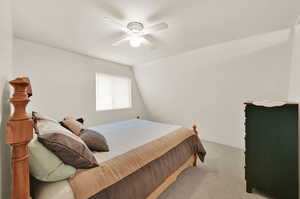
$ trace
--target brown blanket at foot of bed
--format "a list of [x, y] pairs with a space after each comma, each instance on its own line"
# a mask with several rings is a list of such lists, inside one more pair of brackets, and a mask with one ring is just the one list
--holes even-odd
[[[195, 132], [193, 130], [185, 128], [179, 128], [168, 134], [129, 151], [125, 153], [106, 161], [99, 163], [99, 166], [94, 168], [77, 172], [75, 176], [70, 178], [69, 181], [76, 199], [86, 199], [116, 183], [140, 169], [148, 164], [153, 161], [159, 158], [180, 144], [185, 140], [190, 137], [195, 136]], [[195, 152], [201, 155], [201, 149]], [[198, 142], [199, 148], [202, 146], [199, 140]], [[201, 156], [200, 159], [204, 159]]]
[[101, 191], [89, 199], [144, 199], [148, 196], [160, 185], [173, 173], [189, 159], [192, 155], [196, 154], [200, 155], [200, 159], [204, 160], [205, 151], [197, 135], [195, 135], [188, 138], [165, 154], [159, 158], [153, 161], [148, 164], [120, 181]]

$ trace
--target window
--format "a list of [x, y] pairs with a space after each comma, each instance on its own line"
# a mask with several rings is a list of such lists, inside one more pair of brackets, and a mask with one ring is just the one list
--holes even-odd
[[131, 79], [127, 77], [115, 76], [107, 74], [101, 73], [96, 73], [96, 110], [98, 111], [103, 110], [122, 109], [126, 108], [130, 108], [132, 104], [131, 87]]

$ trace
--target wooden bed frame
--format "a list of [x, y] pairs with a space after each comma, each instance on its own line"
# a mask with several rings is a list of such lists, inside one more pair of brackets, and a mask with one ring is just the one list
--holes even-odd
[[[29, 78], [21, 77], [9, 82], [14, 89], [13, 95], [10, 101], [14, 108], [13, 114], [7, 123], [6, 128], [6, 142], [11, 145], [12, 149], [12, 155], [11, 159], [12, 163], [12, 192], [11, 199], [31, 199], [30, 192], [30, 183], [29, 168], [28, 155], [29, 157], [28, 148], [28, 144], [33, 137], [33, 121], [28, 115], [26, 111], [26, 107], [30, 100], [28, 98], [32, 96], [32, 92]], [[192, 166], [197, 166], [197, 156], [193, 155], [179, 168], [171, 175], [155, 190], [145, 199], [155, 199], [165, 190], [173, 183], [174, 183], [179, 175], [186, 169]], [[194, 124], [193, 129], [196, 134], [198, 133], [196, 125]], [[139, 115], [137, 118], [140, 119]]]

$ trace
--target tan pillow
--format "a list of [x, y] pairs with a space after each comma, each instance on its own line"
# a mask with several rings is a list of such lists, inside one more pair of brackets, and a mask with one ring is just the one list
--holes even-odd
[[65, 118], [64, 120], [59, 123], [64, 127], [68, 129], [76, 135], [79, 136], [81, 132], [82, 129], [85, 129], [84, 125], [76, 120], [72, 118]]
[[50, 117], [46, 116], [34, 111], [32, 111], [32, 117], [34, 121], [42, 120], [46, 120], [51, 121], [56, 123], [58, 122], [54, 119]]
[[81, 133], [80, 137], [85, 143], [89, 148], [90, 150], [95, 151], [103, 152], [107, 152], [109, 151], [109, 147], [105, 138], [102, 134], [93, 130], [89, 129], [85, 129], [81, 131]]
[[38, 134], [37, 122], [46, 121], [50, 122], [59, 123], [54, 119], [50, 117], [46, 116], [45, 116], [37, 112], [33, 111], [32, 112], [32, 117], [34, 124], [33, 122], [33, 127], [35, 131], [36, 134]]
[[78, 169], [85, 169], [94, 167], [98, 165], [96, 160], [93, 154], [86, 145], [81, 139], [81, 138], [75, 135], [71, 132], [63, 127], [59, 123], [55, 123], [50, 121], [43, 120], [38, 122], [37, 123], [37, 128], [39, 132], [38, 137], [39, 142], [41, 142], [45, 147], [51, 151], [58, 157], [66, 164], [70, 165]]

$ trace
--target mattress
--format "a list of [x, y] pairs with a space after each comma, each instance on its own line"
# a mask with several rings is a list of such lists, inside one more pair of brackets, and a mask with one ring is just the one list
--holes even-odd
[[[181, 128], [181, 126], [175, 125], [166, 124], [137, 119], [130, 120], [95, 126], [89, 128], [99, 132], [105, 136], [110, 147], [110, 152], [96, 152], [95, 156], [99, 164], [102, 162], [109, 160], [113, 158], [145, 144], [169, 134], [177, 129]], [[60, 182], [48, 183], [41, 182], [35, 185], [34, 190], [33, 197], [36, 199], [51, 199], [55, 198], [74, 199], [74, 195], [68, 181], [66, 180]]]

